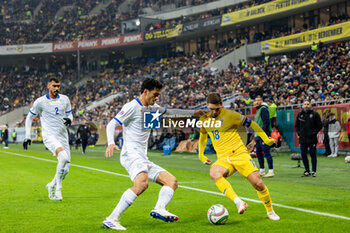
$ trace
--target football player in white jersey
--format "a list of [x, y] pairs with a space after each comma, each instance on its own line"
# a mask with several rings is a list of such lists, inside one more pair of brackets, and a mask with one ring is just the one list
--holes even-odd
[[[114, 141], [114, 134], [116, 126], [122, 125], [123, 129], [123, 137], [124, 141], [120, 156], [120, 161], [122, 165], [127, 171], [134, 185], [124, 192], [119, 202], [111, 214], [103, 222], [104, 227], [117, 230], [127, 230], [119, 222], [120, 215], [134, 202], [136, 198], [146, 190], [148, 186], [148, 181], [156, 182], [162, 186], [155, 208], [151, 211], [150, 215], [154, 218], [160, 219], [167, 222], [173, 222], [178, 220], [177, 216], [169, 212], [165, 209], [166, 205], [170, 202], [177, 187], [177, 181], [175, 177], [164, 169], [149, 160], [147, 154], [148, 141], [151, 129], [145, 129], [143, 123], [143, 111], [157, 111], [152, 117], [158, 117], [162, 114], [167, 113], [177, 115], [195, 114], [195, 110], [184, 110], [164, 109], [155, 103], [159, 97], [162, 85], [158, 80], [146, 78], [143, 82], [141, 88], [141, 96], [125, 104], [117, 115], [111, 120], [107, 126], [107, 133], [108, 147], [105, 153], [105, 157], [111, 157], [115, 149], [119, 150]], [[198, 111], [200, 114], [202, 111]]]
[[46, 185], [50, 200], [62, 200], [62, 182], [69, 171], [70, 163], [70, 151], [67, 128], [71, 123], [73, 119], [71, 104], [68, 97], [65, 95], [59, 94], [60, 86], [60, 80], [51, 77], [46, 87], [49, 89], [49, 93], [35, 100], [35, 101], [26, 118], [25, 125], [25, 139], [22, 145], [26, 151], [29, 145], [31, 145], [31, 140], [30, 136], [31, 132], [32, 119], [40, 115], [42, 130], [42, 135], [44, 144], [57, 158], [58, 162], [55, 175], [52, 181]]

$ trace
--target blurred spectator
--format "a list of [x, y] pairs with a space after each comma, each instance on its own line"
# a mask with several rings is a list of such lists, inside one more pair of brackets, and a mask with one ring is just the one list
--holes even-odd
[[5, 125], [5, 127], [2, 131], [1, 137], [2, 139], [2, 143], [3, 143], [5, 144], [4, 149], [8, 149], [8, 125]]
[[347, 123], [347, 128], [348, 140], [350, 144], [350, 118], [349, 116]]
[[330, 143], [331, 155], [327, 156], [330, 157], [337, 157], [338, 155], [338, 143], [340, 135], [341, 127], [339, 122], [336, 118], [336, 117], [335, 113], [330, 113], [329, 119], [328, 130], [328, 134]]
[[323, 115], [323, 119], [322, 124], [324, 128], [324, 138], [323, 143], [325, 146], [325, 156], [331, 155], [330, 141], [329, 138], [328, 134], [329, 130], [329, 124], [330, 110], [326, 110]]
[[93, 131], [91, 135], [88, 140], [88, 142], [89, 146], [93, 146], [97, 143], [99, 135], [98, 135], [96, 131]]
[[86, 153], [86, 148], [88, 144], [88, 140], [91, 135], [91, 132], [88, 126], [88, 125], [85, 124], [85, 121], [82, 121], [80, 126], [78, 127], [76, 135], [77, 140], [80, 140], [80, 142], [82, 145], [82, 154], [85, 155]]

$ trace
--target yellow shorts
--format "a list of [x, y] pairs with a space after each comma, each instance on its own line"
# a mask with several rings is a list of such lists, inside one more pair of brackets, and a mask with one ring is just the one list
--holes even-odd
[[217, 165], [225, 168], [229, 171], [228, 176], [231, 176], [234, 172], [238, 171], [242, 176], [246, 177], [253, 172], [258, 170], [258, 169], [255, 163], [247, 150], [242, 149], [233, 153], [230, 155], [221, 157], [214, 163], [211, 165], [213, 166]]

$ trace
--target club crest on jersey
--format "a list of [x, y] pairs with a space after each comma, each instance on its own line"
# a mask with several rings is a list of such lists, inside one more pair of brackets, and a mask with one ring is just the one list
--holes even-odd
[[161, 116], [161, 112], [160, 114], [158, 109], [156, 112], [146, 111], [143, 112], [143, 127], [146, 129], [159, 129], [161, 126], [161, 120], [160, 122]]

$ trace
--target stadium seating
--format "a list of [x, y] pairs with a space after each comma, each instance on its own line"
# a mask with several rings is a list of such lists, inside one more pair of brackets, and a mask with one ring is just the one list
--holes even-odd
[[[322, 46], [317, 52], [307, 51], [300, 52], [295, 58], [285, 57], [278, 57], [268, 62], [262, 61], [242, 66], [232, 66], [228, 69], [220, 72], [203, 69], [203, 65], [209, 61], [215, 53], [204, 53], [190, 57], [181, 56], [150, 62], [142, 60], [136, 60], [124, 63], [119, 68], [102, 70], [86, 83], [74, 88], [63, 90], [71, 99], [75, 115], [79, 116], [78, 111], [95, 101], [114, 93], [124, 92], [128, 98], [122, 101], [118, 98], [105, 106], [86, 112], [80, 119], [94, 120], [105, 123], [119, 110], [123, 103], [138, 96], [140, 87], [139, 82], [146, 77], [158, 77], [164, 84], [162, 104], [172, 108], [189, 108], [204, 102], [206, 93], [210, 91], [218, 91], [224, 95], [234, 92], [239, 93], [241, 97], [236, 99], [232, 106], [233, 108], [251, 106], [253, 101], [247, 103], [246, 99], [253, 99], [259, 94], [267, 101], [274, 102], [278, 105], [300, 104], [308, 97], [312, 102], [328, 100], [340, 101], [345, 98], [350, 98], [350, 90], [348, 85], [350, 66], [350, 55], [349, 42], [343, 42], [327, 46]], [[1, 85], [7, 87], [2, 91], [9, 94], [0, 96], [1, 110], [3, 114], [14, 107], [7, 108], [6, 106], [18, 106], [30, 104], [33, 99], [45, 93], [46, 89], [44, 84], [48, 74], [41, 77], [44, 73], [37, 70], [31, 70], [27, 72], [9, 71], [13, 68], [7, 69], [3, 68], [1, 74]], [[62, 76], [64, 84], [69, 78], [77, 76], [72, 69], [69, 76]], [[20, 88], [22, 92], [18, 94], [11, 91]], [[32, 82], [35, 81], [36, 91], [33, 92]]]
[[[28, 3], [28, 8], [32, 9], [41, 2], [40, 8], [36, 14], [32, 13], [31, 19], [26, 21], [14, 20], [8, 20], [0, 21], [0, 28], [6, 28], [0, 31], [0, 45], [27, 44], [45, 42], [54, 42], [83, 40], [114, 36], [121, 33], [120, 25], [122, 21], [127, 19], [136, 18], [142, 11], [142, 6], [168, 4], [173, 1], [142, 1], [142, 5], [137, 0], [131, 7], [132, 10], [121, 14], [117, 13], [122, 0], [113, 0], [108, 7], [104, 9], [97, 15], [89, 15], [89, 12], [96, 6], [98, 1], [87, 1], [79, 0], [74, 2], [66, 0], [61, 1], [49, 0], [26, 0]], [[181, 17], [160, 23], [161, 28], [173, 26], [182, 23], [195, 21], [199, 19], [208, 18], [225, 13], [245, 8], [249, 6], [265, 3], [271, 0], [252, 0], [242, 4], [238, 4], [221, 9], [216, 9], [212, 11], [186, 17]], [[190, 5], [188, 6], [203, 4], [211, 1], [201, 1], [175, 1], [177, 6]], [[14, 8], [12, 1], [6, 1], [2, 7], [4, 12], [13, 12], [18, 10], [5, 10]], [[150, 24], [145, 30], [150, 30], [156, 28]], [[23, 14], [23, 10], [17, 14]], [[57, 14], [62, 11], [63, 13]]]

